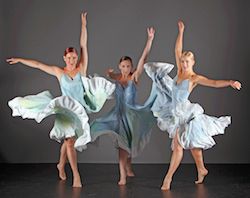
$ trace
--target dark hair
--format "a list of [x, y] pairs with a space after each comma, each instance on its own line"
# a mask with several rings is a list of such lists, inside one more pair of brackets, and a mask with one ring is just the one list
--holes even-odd
[[67, 49], [66, 47], [65, 54], [64, 52], [65, 56], [69, 53], [71, 52], [75, 52], [77, 55], [77, 53], [76, 49], [72, 47], [68, 47]]
[[132, 59], [131, 58], [127, 56], [123, 56], [120, 60], [120, 63], [125, 60], [130, 60], [132, 64]]

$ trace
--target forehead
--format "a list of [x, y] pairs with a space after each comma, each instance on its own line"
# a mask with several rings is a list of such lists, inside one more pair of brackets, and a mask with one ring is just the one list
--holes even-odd
[[124, 60], [119, 64], [124, 65], [132, 65], [131, 61], [129, 60]]
[[72, 57], [77, 56], [77, 53], [75, 52], [70, 52], [68, 53], [67, 53], [66, 57]]
[[183, 56], [182, 55], [181, 60], [191, 60], [190, 56], [185, 55], [187, 56]]

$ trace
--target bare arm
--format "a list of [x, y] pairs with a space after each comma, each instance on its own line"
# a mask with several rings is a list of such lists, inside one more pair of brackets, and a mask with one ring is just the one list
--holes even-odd
[[181, 59], [183, 47], [183, 37], [184, 29], [185, 27], [183, 22], [179, 21], [178, 23], [179, 29], [179, 34], [176, 41], [175, 46], [175, 57], [178, 71], [177, 72], [177, 73], [181, 72]]
[[43, 63], [39, 62], [35, 60], [24, 59], [20, 58], [12, 58], [5, 60], [10, 63], [8, 64], [15, 64], [19, 62], [25, 65], [30, 67], [37, 68], [51, 75], [53, 75], [57, 77], [59, 79], [62, 74], [61, 74], [63, 70], [60, 67], [56, 66], [50, 66]]
[[81, 30], [80, 42], [81, 50], [81, 55], [80, 59], [78, 63], [78, 67], [79, 67], [83, 76], [86, 76], [88, 62], [88, 58], [87, 43], [87, 22], [86, 18], [87, 12], [81, 14], [81, 23], [82, 21]]
[[194, 83], [200, 84], [206, 86], [215, 87], [217, 88], [230, 86], [234, 88], [235, 89], [236, 89], [240, 90], [241, 88], [241, 83], [237, 81], [231, 80], [212, 80], [200, 75], [196, 75], [194, 78]]
[[148, 28], [147, 27], [148, 38], [147, 42], [141, 57], [139, 60], [137, 67], [134, 73], [133, 72], [133, 76], [135, 83], [138, 83], [139, 78], [144, 68], [143, 67], [146, 61], [148, 55], [151, 49], [153, 39], [154, 39], [155, 30], [151, 27], [150, 29]]
[[118, 80], [121, 74], [115, 74], [113, 73], [113, 69], [106, 69], [106, 73], [107, 77], [110, 77], [112, 79]]

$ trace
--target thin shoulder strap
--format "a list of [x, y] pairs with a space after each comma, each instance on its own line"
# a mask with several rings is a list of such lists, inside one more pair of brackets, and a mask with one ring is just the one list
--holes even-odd
[[119, 76], [118, 81], [121, 79], [122, 75], [120, 75], [120, 78]]

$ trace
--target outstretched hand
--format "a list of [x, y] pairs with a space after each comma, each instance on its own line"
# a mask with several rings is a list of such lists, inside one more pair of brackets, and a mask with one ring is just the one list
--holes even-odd
[[87, 25], [87, 21], [86, 18], [87, 12], [83, 13], [82, 12], [81, 17], [82, 25]]
[[150, 29], [148, 28], [147, 27], [148, 39], [152, 39], [153, 41], [154, 37], [155, 31], [152, 27]]
[[183, 32], [185, 27], [184, 23], [181, 21], [179, 21], [178, 24], [179, 28], [179, 32]]
[[240, 90], [241, 88], [241, 83], [237, 81], [235, 81], [230, 85], [235, 89], [236, 89]]
[[106, 69], [106, 73], [107, 77], [112, 73], [114, 69]]
[[16, 58], [9, 58], [11, 59], [6, 59], [6, 61], [10, 64], [15, 64], [19, 62], [20, 61]]

